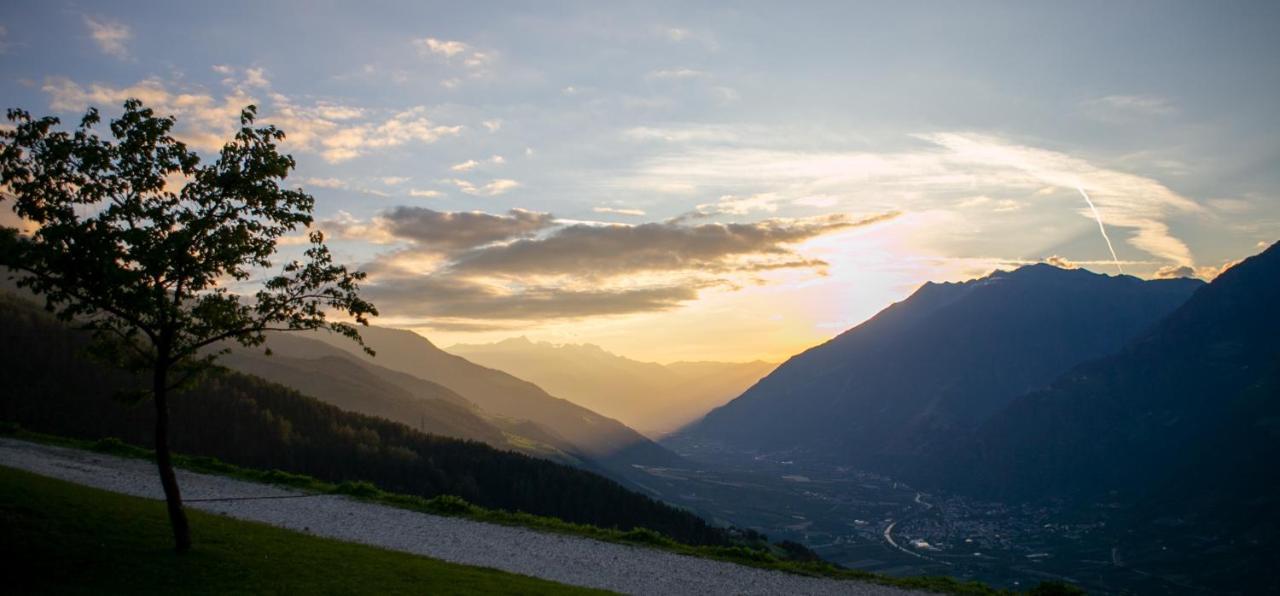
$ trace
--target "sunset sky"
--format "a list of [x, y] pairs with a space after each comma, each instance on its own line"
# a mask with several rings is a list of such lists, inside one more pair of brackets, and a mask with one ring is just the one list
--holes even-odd
[[850, 3], [546, 3], [60, 2], [7, 2], [0, 19], [0, 92], [4, 105], [72, 119], [91, 104], [113, 115], [127, 96], [179, 117], [181, 139], [206, 152], [227, 138], [243, 105], [258, 104], [263, 121], [283, 127], [299, 168], [291, 181], [317, 196], [316, 219], [340, 257], [370, 272], [368, 295], [382, 311], [378, 324], [415, 328], [442, 346], [522, 336], [556, 342], [588, 342], [645, 360], [785, 358], [857, 323], [927, 281], [960, 280], [1043, 259], [1111, 274], [1118, 270], [1081, 189], [1093, 199], [1125, 272], [1143, 277], [1190, 275], [1206, 277], [1280, 238], [1280, 37], [1272, 27], [1280, 7], [1276, 2]]

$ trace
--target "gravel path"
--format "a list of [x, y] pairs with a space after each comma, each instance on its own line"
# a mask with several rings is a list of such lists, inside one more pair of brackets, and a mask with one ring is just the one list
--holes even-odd
[[[402, 551], [462, 564], [493, 568], [563, 583], [635, 594], [693, 595], [730, 594], [909, 594], [904, 590], [867, 583], [811, 578], [674, 554], [661, 551], [426, 514], [366, 503], [335, 495], [319, 495], [296, 498], [235, 501], [197, 501], [211, 498], [303, 495], [283, 488], [178, 470], [179, 482], [190, 507], [332, 538]], [[0, 438], [0, 464], [113, 492], [151, 498], [163, 498], [153, 463], [144, 461]]]

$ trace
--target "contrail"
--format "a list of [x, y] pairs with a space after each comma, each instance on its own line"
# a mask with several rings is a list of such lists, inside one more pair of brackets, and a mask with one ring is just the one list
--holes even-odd
[[1100, 214], [1094, 205], [1089, 196], [1081, 186], [1077, 186], [1077, 189], [1087, 202], [1099, 226], [1100, 232], [1106, 243], [1112, 257], [1115, 265], [1121, 274], [1125, 274], [1103, 224]]

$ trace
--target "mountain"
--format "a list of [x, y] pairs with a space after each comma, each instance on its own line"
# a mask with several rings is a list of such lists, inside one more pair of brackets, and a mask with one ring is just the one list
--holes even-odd
[[794, 357], [733, 401], [711, 413], [685, 433], [688, 438], [719, 441], [747, 449], [802, 448], [841, 462], [889, 472], [958, 432], [974, 427], [1024, 393], [1045, 386], [1076, 364], [1114, 352], [1183, 303], [1203, 282], [1187, 279], [1146, 281], [1128, 276], [1111, 276], [1038, 264], [961, 283], [927, 283], [908, 298], [829, 341]]
[[522, 336], [490, 344], [461, 344], [448, 347], [447, 351], [488, 367], [502, 370], [531, 381], [552, 393], [599, 413], [616, 419], [653, 437], [658, 437], [697, 419], [713, 408], [724, 404], [763, 377], [777, 365], [760, 361], [740, 363], [708, 362], [680, 362], [664, 365], [625, 358], [590, 344], [557, 344], [530, 341]]
[[[1257, 450], [1226, 448], [1237, 444], [1277, 445], [1260, 437], [1276, 437], [1280, 399], [1276, 381], [1280, 374], [1280, 244], [1224, 272], [1212, 283], [1198, 290], [1183, 306], [1114, 355], [1076, 366], [1047, 387], [1018, 399], [990, 419], [965, 443], [966, 449], [948, 454], [946, 467], [961, 465], [972, 472], [947, 484], [962, 485], [996, 496], [1026, 498], [1030, 497], [1138, 493], [1153, 482], [1195, 468], [1197, 475], [1221, 476], [1222, 466], [1256, 455]], [[1211, 454], [1201, 447], [1208, 443], [1219, 446]]]
[[566, 463], [590, 466], [576, 445], [536, 424], [489, 413], [455, 392], [439, 384], [375, 364], [329, 343], [294, 333], [275, 333], [268, 338], [267, 346], [273, 351], [269, 357], [262, 350], [231, 346], [231, 352], [218, 361], [224, 366], [290, 387], [345, 410], [386, 418], [425, 432], [450, 437], [480, 441], [499, 448], [513, 450]]
[[368, 362], [440, 385], [461, 396], [491, 416], [508, 418], [511, 424], [530, 423], [537, 427], [522, 426], [530, 434], [542, 433], [541, 439], [588, 458], [621, 476], [637, 474], [633, 466], [670, 466], [680, 464], [680, 458], [618, 421], [549, 394], [538, 386], [502, 371], [482, 366], [443, 351], [422, 336], [410, 331], [372, 326], [360, 329], [366, 344], [376, 351], [376, 357], [367, 356], [355, 343], [334, 334], [320, 333], [311, 336]]
[[1090, 509], [1100, 503], [1119, 512], [1120, 520], [1113, 524], [1117, 551], [1126, 564], [1151, 572], [1184, 575], [1219, 592], [1274, 593], [1280, 586], [1273, 571], [1276, 549], [1280, 547], [1280, 467], [1280, 249], [1279, 243], [1227, 270], [1160, 323], [1111, 356], [1077, 366], [1047, 387], [1017, 399], [986, 422], [976, 433], [937, 453], [918, 481], [950, 490], [1009, 500], [1065, 499]]
[[[624, 529], [649, 528], [690, 544], [729, 544], [728, 532], [710, 526], [695, 515], [630, 491], [617, 483], [587, 470], [493, 448], [484, 444], [426, 434], [402, 424], [339, 409], [280, 385], [220, 368], [207, 375], [194, 387], [175, 396], [171, 404], [173, 449], [182, 454], [214, 457], [236, 465], [310, 475], [330, 482], [369, 481], [386, 490], [428, 497], [444, 494], [456, 495], [480, 506], [556, 517], [572, 522]], [[32, 303], [0, 291], [0, 373], [6, 385], [0, 396], [0, 427], [13, 428], [14, 423], [31, 430], [93, 440], [111, 437], [147, 447], [153, 440], [154, 410], [148, 402], [132, 405], [112, 399], [118, 392], [144, 386], [143, 381], [85, 356], [86, 335], [72, 330]]]
[[401, 373], [359, 361], [350, 355], [322, 342], [286, 334], [276, 334], [267, 342], [274, 354], [267, 356], [262, 350], [237, 347], [218, 361], [223, 366], [289, 387], [345, 410], [392, 420], [430, 434], [479, 441], [498, 447], [511, 448], [501, 429], [486, 420], [474, 405], [445, 387]]

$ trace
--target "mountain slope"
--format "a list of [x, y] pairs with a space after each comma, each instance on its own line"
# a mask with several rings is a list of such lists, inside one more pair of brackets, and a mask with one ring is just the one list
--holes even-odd
[[604, 415], [617, 419], [652, 436], [660, 436], [694, 420], [731, 399], [768, 373], [775, 365], [759, 361], [742, 363], [707, 362], [662, 364], [637, 361], [608, 352], [597, 346], [532, 342], [522, 336], [491, 344], [453, 345], [447, 351], [482, 365], [501, 370], [531, 381], [550, 392]]
[[[1030, 498], [1065, 495], [1093, 496], [1104, 493], [1133, 493], [1181, 470], [1218, 477], [1225, 463], [1256, 456], [1256, 448], [1226, 449], [1234, 444], [1276, 445], [1251, 435], [1275, 436], [1280, 400], [1276, 381], [1280, 370], [1280, 244], [1224, 272], [1218, 279], [1196, 292], [1182, 307], [1115, 355], [1078, 366], [1046, 388], [1016, 400], [982, 426], [962, 450], [952, 452], [945, 467], [959, 466], [974, 471], [947, 483], [967, 486], [988, 494]], [[1210, 443], [1220, 446], [1210, 454], [1201, 445]]]
[[[647, 527], [692, 544], [725, 544], [727, 535], [692, 514], [628, 490], [616, 482], [589, 471], [472, 442], [425, 434], [401, 424], [339, 409], [285, 387], [226, 370], [214, 370], [196, 386], [176, 396], [171, 405], [173, 450], [184, 454], [210, 456], [241, 466], [306, 474], [335, 483], [364, 480], [390, 491], [429, 497], [448, 493], [485, 507], [557, 517], [572, 522], [619, 528]], [[119, 391], [140, 387], [139, 379], [85, 357], [86, 335], [72, 331], [34, 304], [0, 292], [0, 378], [5, 379], [5, 390], [0, 392], [0, 421], [19, 424], [26, 429], [93, 440], [111, 436], [143, 447], [153, 444], [154, 410], [148, 402], [131, 406], [111, 399]]]
[[1280, 479], [1275, 462], [1280, 461], [1280, 243], [1226, 271], [1151, 330], [1114, 355], [1076, 367], [1047, 388], [1017, 399], [974, 433], [935, 455], [916, 480], [929, 485], [990, 497], [1021, 500], [1064, 499], [1090, 515], [1110, 512], [1115, 558], [1143, 572], [1184, 577], [1217, 593], [1275, 593], [1280, 587], [1274, 571], [1275, 552], [1280, 546]]
[[237, 348], [219, 361], [229, 368], [289, 387], [345, 410], [388, 419], [430, 434], [479, 441], [498, 447], [510, 447], [502, 431], [485, 420], [472, 404], [447, 388], [391, 370], [358, 361], [344, 352], [318, 341], [281, 334], [271, 338], [269, 342], [274, 354], [267, 356], [258, 349]]
[[312, 336], [367, 361], [438, 384], [460, 395], [489, 414], [534, 423], [548, 434], [547, 439], [559, 438], [577, 452], [622, 474], [633, 473], [632, 464], [659, 466], [675, 465], [680, 461], [678, 457], [623, 424], [565, 400], [554, 397], [534, 384], [498, 370], [487, 368], [441, 350], [425, 338], [411, 331], [374, 327], [360, 329], [366, 343], [377, 352], [376, 360], [365, 354], [352, 342], [331, 334], [319, 334]]
[[797, 355], [732, 402], [710, 414], [691, 429], [688, 436], [718, 440], [753, 449], [808, 448], [851, 463], [883, 469], [919, 454], [940, 438], [976, 425], [1023, 393], [1044, 386], [1071, 366], [1115, 351], [1186, 300], [1202, 282], [1187, 280], [1144, 281], [1128, 276], [1115, 277], [1034, 264], [963, 283], [926, 284], [910, 297], [824, 344]]

